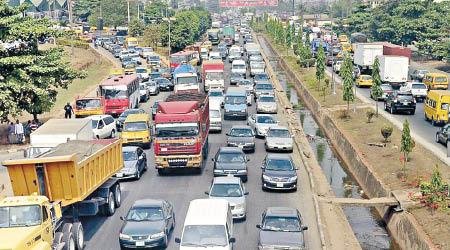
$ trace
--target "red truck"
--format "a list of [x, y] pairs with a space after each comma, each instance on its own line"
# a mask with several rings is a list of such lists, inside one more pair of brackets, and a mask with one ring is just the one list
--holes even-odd
[[223, 61], [219, 60], [208, 60], [203, 62], [202, 67], [202, 81], [204, 88], [205, 91], [207, 91], [211, 88], [219, 88], [223, 90], [224, 88], [224, 65]]
[[210, 123], [209, 118], [209, 100], [206, 94], [192, 91], [194, 92], [184, 92], [171, 95], [163, 102], [158, 103], [158, 111], [155, 116], [153, 129], [154, 141], [155, 166], [159, 174], [164, 174], [167, 169], [193, 168], [200, 173], [208, 153], [208, 139]]
[[389, 42], [376, 42], [374, 43], [383, 45], [383, 55], [391, 55], [408, 57], [409, 58], [409, 62], [411, 62], [411, 59], [412, 53], [410, 48], [394, 44], [393, 44]]

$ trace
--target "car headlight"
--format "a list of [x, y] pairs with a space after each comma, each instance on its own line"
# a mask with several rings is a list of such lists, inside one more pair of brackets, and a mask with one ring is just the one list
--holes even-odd
[[298, 177], [296, 176], [292, 177], [288, 180], [291, 182], [293, 182], [297, 181]]
[[240, 111], [243, 113], [248, 112], [246, 111], [248, 110], [244, 109]]
[[244, 203], [240, 203], [242, 204], [237, 204], [235, 205], [235, 209], [243, 209], [244, 207]]
[[238, 173], [247, 173], [247, 170], [238, 170]]
[[119, 236], [120, 239], [127, 240], [131, 239], [132, 238], [128, 235], [120, 233]]
[[224, 171], [223, 170], [219, 170], [215, 169], [214, 172], [215, 173], [223, 173]]
[[267, 181], [271, 181], [271, 178], [269, 176], [263, 175], [263, 180]]
[[165, 232], [159, 232], [161, 233], [154, 234], [150, 236], [151, 239], [155, 239], [160, 238], [165, 236]]

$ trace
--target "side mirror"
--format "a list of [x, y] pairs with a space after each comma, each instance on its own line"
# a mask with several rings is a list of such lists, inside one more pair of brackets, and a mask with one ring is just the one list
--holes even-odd
[[262, 228], [261, 224], [257, 224], [256, 227], [256, 228], [261, 229], [262, 229]]
[[181, 239], [179, 238], [175, 238], [175, 242], [179, 244], [181, 243]]
[[302, 229], [302, 231], [307, 230], [308, 230], [308, 227], [307, 226], [303, 226]]
[[209, 192], [207, 191], [203, 192], [207, 195], [209, 195]]
[[235, 243], [236, 241], [237, 240], [233, 237], [229, 239], [229, 243]]
[[249, 192], [248, 191], [243, 194], [245, 195], [249, 195]]
[[214, 158], [211, 159], [214, 163], [215, 159]]
[[122, 216], [118, 217], [120, 218], [120, 220], [124, 221], [126, 219]]

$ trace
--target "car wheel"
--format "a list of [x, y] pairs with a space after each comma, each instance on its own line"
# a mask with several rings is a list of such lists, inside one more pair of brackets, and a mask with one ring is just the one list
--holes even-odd
[[431, 124], [432, 126], [436, 126], [436, 124], [433, 116], [431, 119]]
[[392, 106], [390, 108], [390, 113], [393, 114], [394, 114], [394, 110]]
[[115, 132], [114, 128], [111, 132], [110, 136], [111, 138], [115, 138]]
[[440, 143], [439, 137], [438, 133], [436, 133], [435, 140], [436, 143]]
[[384, 105], [384, 110], [387, 111], [387, 106], [385, 102]]

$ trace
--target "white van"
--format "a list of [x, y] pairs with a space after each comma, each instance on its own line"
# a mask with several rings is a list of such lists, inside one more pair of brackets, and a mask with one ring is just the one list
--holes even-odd
[[243, 75], [247, 74], [246, 73], [246, 64], [244, 60], [233, 60], [232, 65], [232, 73], [239, 73]]
[[182, 238], [176, 238], [175, 242], [180, 243], [180, 250], [204, 249], [205, 250], [211, 249], [218, 250], [229, 250], [233, 249], [233, 243], [235, 242], [235, 238], [233, 238], [233, 221], [231, 212], [228, 201], [224, 199], [197, 199], [191, 201], [187, 213], [182, 234]]

